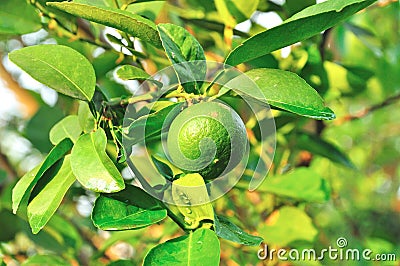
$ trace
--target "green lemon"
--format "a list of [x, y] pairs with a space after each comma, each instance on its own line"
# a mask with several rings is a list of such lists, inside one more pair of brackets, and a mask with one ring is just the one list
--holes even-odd
[[181, 112], [172, 122], [167, 137], [167, 146], [169, 158], [172, 163], [186, 172], [196, 172], [202, 175], [203, 179], [214, 179], [232, 170], [241, 160], [246, 151], [247, 143], [247, 139], [246, 130], [243, 122], [237, 113], [229, 106], [220, 102], [201, 102], [188, 107]]

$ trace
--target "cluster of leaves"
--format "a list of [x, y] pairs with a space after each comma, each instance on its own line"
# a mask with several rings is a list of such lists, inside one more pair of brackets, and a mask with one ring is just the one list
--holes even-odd
[[[375, 2], [371, 0], [332, 0], [321, 3], [288, 1], [283, 7], [267, 1], [184, 1], [181, 7], [166, 4], [172, 23], [155, 23], [154, 19], [160, 14], [162, 1], [101, 1], [77, 0], [70, 2], [30, 1], [31, 6], [19, 0], [26, 7], [24, 17], [17, 11], [15, 1], [0, 2], [1, 9], [6, 15], [0, 26], [0, 33], [10, 35], [24, 34], [43, 28], [54, 33], [57, 45], [35, 45], [9, 53], [9, 59], [35, 79], [62, 94], [79, 101], [78, 113], [65, 116], [52, 127], [49, 134], [50, 145], [44, 145], [43, 151], [48, 153], [44, 161], [20, 178], [12, 192], [12, 210], [23, 217], [27, 212], [27, 219], [34, 235], [44, 228], [53, 226], [60, 217], [55, 214], [68, 190], [81, 188], [98, 193], [91, 216], [94, 225], [101, 230], [136, 230], [158, 223], [169, 215], [187, 234], [158, 245], [148, 252], [143, 264], [200, 265], [206, 260], [209, 265], [218, 265], [220, 258], [219, 237], [244, 245], [258, 246], [263, 239], [246, 233], [225, 216], [214, 214], [223, 208], [209, 204], [189, 207], [169, 206], [153, 198], [124, 178], [120, 171], [126, 167], [124, 150], [121, 144], [124, 110], [127, 104], [137, 101], [151, 101], [155, 98], [154, 90], [133, 96], [112, 78], [112, 72], [121, 80], [147, 80], [154, 71], [170, 65], [212, 58], [242, 69], [256, 83], [263, 93], [263, 98], [250, 87], [237, 87], [238, 94], [232, 92], [206, 91], [207, 85], [200, 82], [186, 83], [173, 94], [183, 103], [188, 96], [193, 97], [202, 95], [218, 97], [235, 107], [242, 117], [247, 116], [242, 97], [273, 107], [278, 131], [278, 148], [272, 171], [274, 175], [263, 183], [258, 190], [278, 198], [271, 206], [261, 206], [270, 212], [267, 225], [259, 230], [265, 241], [283, 246], [298, 241], [312, 241], [317, 233], [306, 213], [296, 206], [304, 202], [326, 203], [332, 193], [326, 180], [309, 168], [299, 167], [286, 174], [288, 165], [287, 150], [296, 150], [289, 157], [304, 153], [318, 155], [349, 168], [354, 168], [353, 163], [336, 146], [322, 138], [320, 130], [314, 133], [304, 131], [311, 119], [330, 120], [335, 118], [334, 113], [325, 105], [321, 96], [327, 92], [328, 75], [323, 66], [325, 53], [317, 48], [318, 37], [307, 45], [309, 38], [321, 33]], [[249, 34], [233, 29], [237, 24], [246, 20], [257, 10], [278, 12], [289, 18], [279, 26], [266, 30], [253, 27]], [[166, 117], [176, 105], [171, 103], [162, 105], [145, 117], [138, 115], [130, 126], [131, 131], [144, 122], [148, 123], [146, 134], [158, 134]], [[272, 52], [300, 41], [306, 42], [306, 63], [300, 54], [284, 72], [284, 65], [279, 65]], [[175, 70], [178, 80], [203, 80], [206, 71], [194, 72], [176, 65]], [[199, 175], [191, 174], [176, 180], [172, 184], [192, 186], [205, 183]], [[370, 77], [369, 73], [348, 67], [349, 73], [355, 74], [352, 80], [362, 87], [362, 76]], [[154, 164], [167, 177], [173, 177], [172, 170], [154, 157]], [[246, 123], [255, 139], [251, 143], [256, 147], [261, 140], [257, 134], [257, 126]], [[294, 219], [300, 226], [290, 238], [283, 228], [288, 228]], [[105, 26], [117, 29], [119, 37], [101, 34]], [[189, 13], [184, 11], [185, 7], [197, 6], [205, 13], [201, 19], [195, 17], [199, 10], [191, 8]], [[240, 192], [249, 182], [245, 174], [237, 186]], [[100, 47], [106, 50], [97, 58], [90, 52]], [[309, 164], [308, 159], [297, 161], [298, 167]], [[153, 79], [156, 93], [163, 84]], [[251, 160], [258, 161], [258, 154], [251, 154]], [[34, 257], [32, 263], [46, 259]], [[66, 38], [78, 40], [67, 43]], [[16, 16], [24, 20], [17, 23]], [[121, 50], [111, 49], [111, 44]], [[41, 21], [36, 13], [40, 10]], [[141, 46], [138, 50], [137, 39]], [[178, 25], [187, 25], [186, 29]], [[48, 257], [56, 261], [61, 259]]]

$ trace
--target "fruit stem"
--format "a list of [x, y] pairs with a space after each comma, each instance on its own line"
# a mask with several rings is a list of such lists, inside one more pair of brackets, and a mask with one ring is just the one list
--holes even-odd
[[131, 104], [143, 101], [146, 101], [154, 99], [154, 98], [153, 94], [149, 93], [144, 94], [135, 96], [125, 99], [118, 98], [114, 99], [109, 100], [111, 101], [104, 102], [106, 105], [111, 107], [116, 106], [122, 106]]

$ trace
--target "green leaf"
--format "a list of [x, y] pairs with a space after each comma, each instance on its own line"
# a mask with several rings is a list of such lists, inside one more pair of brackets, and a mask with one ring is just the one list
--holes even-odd
[[[78, 30], [78, 26], [77, 19], [71, 15], [57, 9], [46, 6], [47, 2], [52, 2], [52, 0], [33, 0], [35, 1], [34, 5], [38, 4], [43, 7], [44, 10], [44, 7], [46, 11], [51, 17], [52, 18], [56, 18], [57, 22], [57, 26], [60, 25], [65, 29], [70, 32], [76, 33]], [[45, 16], [42, 20], [43, 22], [48, 23], [48, 21], [46, 17]], [[62, 2], [65, 0], [54, 0], [58, 2]], [[67, 40], [68, 43], [71, 43], [70, 40]], [[58, 40], [57, 41], [58, 44], [61, 44]], [[72, 44], [71, 48], [75, 48], [73, 46]], [[31, 3], [33, 3], [32, 0]]]
[[152, 154], [151, 158], [153, 162], [159, 173], [165, 177], [166, 178], [170, 180], [172, 180], [174, 176], [173, 173], [172, 169], [165, 163], [160, 160], [159, 160], [154, 156]]
[[158, 86], [160, 88], [164, 87], [162, 83], [156, 80], [150, 78], [150, 75], [143, 70], [137, 67], [130, 65], [124, 65], [117, 69], [116, 73], [119, 78], [123, 80], [148, 80], [152, 82]]
[[[158, 24], [157, 29], [160, 35], [161, 41], [167, 56], [173, 65], [175, 71], [181, 84], [188, 93], [199, 92], [205, 78], [207, 67], [205, 61], [205, 57], [203, 49], [197, 40], [185, 29], [179, 26], [171, 24]], [[202, 61], [195, 62], [195, 61], [200, 60]], [[185, 63], [190, 62], [192, 63]]]
[[137, 37], [157, 47], [161, 47], [161, 42], [156, 29], [155, 24], [151, 21], [127, 11], [120, 10], [116, 8], [102, 6], [102, 7], [70, 2], [64, 2], [60, 3], [52, 2], [47, 4], [48, 5], [79, 17], [101, 24], [112, 27], [130, 34], [134, 37]]
[[34, 179], [40, 179], [40, 175], [38, 178], [36, 177], [41, 167], [41, 163], [34, 168], [29, 171], [23, 176], [18, 181], [13, 189], [12, 194], [12, 206], [13, 212], [15, 215], [17, 211], [21, 202], [26, 196], [30, 194], [31, 190], [36, 183], [38, 181]]
[[73, 2], [75, 3], [84, 4], [92, 6], [105, 7], [116, 7], [115, 5], [115, 1], [111, 0], [74, 0]]
[[75, 251], [79, 251], [82, 246], [83, 242], [83, 237], [78, 230], [74, 223], [65, 219], [69, 217], [63, 217], [55, 213], [46, 225], [42, 232], [46, 231], [50, 233], [55, 238], [59, 241], [62, 246], [64, 250], [70, 247]]
[[180, 213], [180, 216], [184, 217], [185, 228], [194, 229], [199, 227], [202, 222], [214, 222], [214, 211], [209, 199], [207, 188], [201, 175], [197, 173], [187, 174], [172, 182], [172, 199]]
[[[130, 147], [142, 141], [146, 138], [154, 138], [160, 136], [164, 126], [168, 126], [174, 117], [180, 113], [181, 109], [182, 103], [175, 103], [148, 115], [142, 117], [136, 120], [126, 129], [124, 141], [126, 141], [124, 144], [125, 147]], [[168, 121], [164, 120], [168, 119]]]
[[84, 100], [91, 100], [93, 96], [96, 82], [94, 70], [90, 62], [81, 54], [73, 49], [66, 46], [58, 45], [39, 45], [35, 46], [27, 47], [9, 53], [9, 59], [38, 81], [52, 88], [58, 92], [77, 99]]
[[157, 18], [159, 14], [163, 9], [165, 5], [166, 1], [142, 1], [142, 4], [137, 1], [134, 2], [134, 3], [128, 6], [126, 10], [138, 15], [140, 15], [150, 19], [153, 21]]
[[66, 117], [53, 126], [53, 127], [50, 131], [49, 137], [52, 144], [56, 145], [61, 141], [66, 138], [70, 139], [75, 143], [79, 137], [82, 132], [79, 121], [78, 116], [74, 115], [71, 115]]
[[310, 217], [303, 211], [295, 207], [285, 206], [273, 212], [268, 218], [264, 226], [261, 227], [258, 231], [263, 237], [266, 243], [279, 245], [280, 246], [287, 246], [292, 243], [297, 242], [314, 242], [317, 235], [318, 231], [314, 226]]
[[[95, 71], [96, 77], [99, 80], [106, 76], [108, 72], [112, 71], [113, 69], [119, 65], [119, 54], [113, 50], [110, 50], [103, 53], [97, 57], [93, 59], [92, 63]], [[115, 38], [113, 35], [107, 34], [107, 36], [108, 40], [110, 35], [111, 36]], [[120, 40], [118, 45], [123, 45]]]
[[234, 0], [230, 1], [227, 1], [227, 5], [230, 12], [235, 18], [238, 23], [242, 22], [250, 18], [252, 15], [257, 9], [259, 2], [259, 0]]
[[62, 166], [50, 181], [38, 195], [29, 203], [27, 211], [28, 215], [28, 220], [34, 234], [37, 234], [46, 224], [50, 219], [57, 209], [66, 193], [75, 180], [75, 177], [72, 172], [70, 162], [70, 155], [67, 155], [64, 160]]
[[60, 159], [47, 170], [44, 173], [35, 185], [31, 192], [30, 193], [28, 201], [29, 204], [35, 196], [36, 197], [52, 179], [56, 174], [61, 167], [63, 162], [63, 159]]
[[[32, 234], [29, 228], [24, 228], [24, 232], [30, 239], [36, 245], [46, 250], [48, 250], [58, 254], [63, 254], [67, 253], [70, 254], [74, 252], [78, 252], [82, 244], [82, 237], [76, 228], [71, 222], [67, 222], [66, 220], [56, 213], [55, 213], [50, 220], [46, 225], [40, 232], [36, 234]], [[84, 220], [80, 217], [74, 217], [78, 223]]]
[[71, 151], [71, 168], [78, 181], [87, 189], [99, 192], [110, 193], [119, 191], [125, 188], [124, 181], [120, 173], [112, 161], [105, 152], [107, 141], [106, 135], [103, 129], [99, 128], [97, 131], [81, 135]]
[[252, 246], [256, 246], [260, 245], [263, 240], [263, 238], [256, 236], [250, 235], [234, 224], [227, 218], [223, 216], [216, 216], [215, 219], [215, 231], [218, 236], [225, 239], [244, 245]]
[[169, 189], [164, 192], [163, 199], [165, 204], [168, 208], [170, 214], [179, 225], [186, 230], [193, 230], [201, 227], [204, 228], [211, 228], [214, 221], [214, 211], [212, 205], [209, 200], [208, 192], [203, 178], [197, 173], [181, 175], [180, 178], [172, 182], [172, 189]]
[[[180, 18], [184, 23], [189, 25], [192, 24], [205, 30], [211, 31], [215, 31], [221, 34], [223, 34], [225, 25], [217, 21], [202, 19], [190, 18], [180, 17]], [[242, 37], [248, 38], [249, 36], [247, 33], [239, 31], [240, 30], [234, 29], [233, 30], [233, 34]]]
[[17, 183], [13, 189], [12, 194], [12, 208], [14, 213], [16, 213], [21, 202], [25, 198], [29, 195], [32, 189], [45, 172], [58, 161], [72, 148], [73, 144], [70, 139], [65, 139], [57, 144], [49, 153], [43, 162], [39, 165], [24, 175]]
[[[230, 88], [235, 90], [235, 92], [242, 93], [244, 97], [248, 97], [281, 109], [300, 115], [316, 119], [323, 119], [330, 120], [335, 118], [335, 114], [329, 108], [325, 106], [323, 100], [319, 94], [301, 78], [296, 74], [291, 72], [274, 69], [255, 69], [247, 72], [243, 75], [241, 75], [225, 84], [225, 87]], [[254, 81], [261, 91], [261, 92], [247, 79], [249, 78]]]
[[[117, 83], [113, 77], [111, 72], [109, 72], [106, 76], [99, 80], [98, 89], [102, 94], [107, 101], [112, 101], [113, 99], [122, 98], [127, 98], [131, 96], [133, 94], [127, 90], [125, 86], [119, 83]], [[102, 98], [100, 101], [101, 102]]]
[[206, 264], [210, 266], [219, 265], [220, 257], [220, 248], [218, 239], [215, 233], [208, 229], [198, 229], [198, 230], [177, 238], [169, 240], [164, 243], [160, 244], [149, 251], [144, 260], [144, 266], [156, 266], [160, 265], [179, 266], [185, 266], [189, 265], [194, 266], [202, 266]]
[[306, 150], [314, 154], [322, 156], [332, 161], [340, 164], [344, 166], [353, 169], [357, 169], [345, 153], [342, 152], [339, 148], [323, 139], [317, 135], [304, 132], [298, 132], [296, 135], [296, 148]]
[[[215, 0], [215, 5], [221, 17], [228, 26], [233, 27], [237, 24], [246, 20], [249, 19], [254, 12], [257, 8], [260, 0]], [[232, 16], [232, 19], [226, 19], [231, 16]]]
[[41, 105], [39, 109], [29, 121], [26, 125], [24, 132], [26, 137], [33, 145], [36, 148], [43, 153], [48, 153], [53, 147], [53, 146], [49, 139], [49, 132], [54, 125], [65, 116], [62, 111], [58, 106], [50, 107], [45, 104]]
[[161, 221], [162, 220], [167, 217], [167, 211], [161, 207], [160, 203], [141, 189], [140, 188], [128, 185], [125, 189], [117, 193], [101, 195], [97, 198], [92, 213], [92, 220], [95, 226], [103, 230], [116, 230], [139, 229]]
[[5, 170], [0, 168], [0, 186], [2, 186], [4, 182], [5, 181], [6, 181], [8, 173], [7, 175], [7, 172]]
[[257, 190], [261, 192], [268, 192], [283, 197], [287, 197], [302, 201], [322, 203], [330, 199], [331, 190], [329, 184], [326, 180], [308, 168], [298, 168], [288, 173], [280, 176], [267, 177]]
[[55, 265], [60, 266], [68, 266], [71, 264], [67, 261], [66, 261], [61, 257], [54, 255], [49, 254], [43, 255], [41, 255], [37, 254], [33, 256], [24, 261], [21, 265], [24, 266], [40, 266], [38, 265], [45, 266]]
[[113, 261], [106, 265], [109, 266], [132, 266], [132, 261], [130, 260], [115, 260], [117, 261]]
[[245, 41], [231, 52], [224, 62], [229, 65], [236, 65], [270, 53], [276, 50], [287, 46], [297, 42], [302, 41], [320, 33], [325, 30], [330, 28], [349, 17], [355, 13], [377, 1], [375, 0], [331, 0], [308, 7], [285, 21], [280, 25], [255, 35]]
[[0, 3], [0, 35], [3, 34], [19, 35], [28, 33], [36, 31], [41, 29], [41, 23], [39, 14], [36, 12], [35, 8], [24, 0], [2, 0]]
[[1, 208], [0, 213], [0, 229], [1, 227], [0, 234], [0, 240], [2, 243], [9, 242], [15, 240], [15, 236], [24, 228], [26, 223], [23, 219], [16, 215], [12, 214], [12, 212], [5, 208]]
[[80, 127], [83, 131], [84, 133], [88, 133], [93, 131], [95, 126], [96, 121], [91, 112], [89, 106], [86, 102], [81, 102], [79, 103], [78, 114], [78, 118]]
[[229, 9], [228, 8], [228, 4], [229, 2], [225, 0], [215, 0], [215, 6], [218, 12], [219, 17], [223, 18], [224, 22], [224, 24], [230, 28], [234, 28], [237, 23], [236, 20], [232, 14], [231, 14]]
[[295, 0], [287, 0], [284, 5], [284, 6], [289, 14], [290, 15], [292, 15], [314, 4], [315, 4], [316, 1], [314, 0], [305, 0], [301, 1]]

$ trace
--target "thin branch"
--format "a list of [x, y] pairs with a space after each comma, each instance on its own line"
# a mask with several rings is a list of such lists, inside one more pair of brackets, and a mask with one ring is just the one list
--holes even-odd
[[[34, 1], [30, 3], [40, 11], [41, 15], [47, 18], [56, 22], [58, 27], [51, 27], [45, 24], [43, 26], [49, 31], [53, 31], [60, 35], [70, 38], [72, 40], [78, 40], [84, 42], [104, 48], [106, 50], [110, 50], [112, 47], [107, 44], [102, 42], [95, 39], [88, 26], [82, 28], [83, 24], [84, 24], [82, 19], [78, 19], [78, 32], [73, 32], [66, 26], [56, 17], [53, 15], [44, 7], [37, 1]], [[86, 38], [79, 36], [79, 32], [85, 35], [90, 38]]]
[[360, 119], [375, 111], [379, 110], [383, 108], [393, 104], [400, 100], [400, 93], [399, 93], [388, 98], [379, 104], [373, 105], [360, 111], [355, 114], [351, 115], [347, 115], [336, 121], [335, 124], [341, 124], [348, 121], [351, 121]]
[[8, 176], [12, 179], [15, 179], [18, 175], [17, 171], [15, 169], [8, 159], [7, 156], [2, 153], [1, 148], [0, 150], [0, 169], [2, 169], [6, 171]]
[[[319, 51], [321, 59], [322, 65], [326, 58], [326, 49], [328, 44], [329, 38], [329, 36], [332, 30], [332, 28], [328, 29], [322, 34], [322, 39], [319, 45]], [[315, 124], [316, 126], [316, 133], [319, 137], [321, 135], [326, 126], [326, 125], [323, 120], [316, 120]]]
[[328, 43], [330, 33], [332, 30], [332, 28], [328, 28], [330, 29], [325, 30], [323, 34], [322, 35], [322, 39], [319, 45], [319, 50], [322, 62], [325, 61], [326, 57], [325, 51]]

